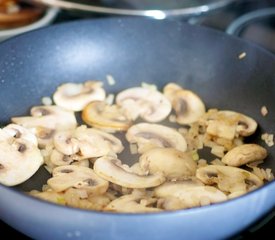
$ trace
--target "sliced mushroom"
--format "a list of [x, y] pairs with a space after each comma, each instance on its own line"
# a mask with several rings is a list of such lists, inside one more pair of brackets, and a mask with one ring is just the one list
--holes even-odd
[[0, 183], [8, 186], [12, 186], [17, 185], [25, 181], [31, 177], [39, 168], [43, 162], [43, 158], [41, 153], [37, 146], [37, 141], [32, 133], [28, 129], [12, 124], [0, 130]]
[[237, 167], [251, 162], [258, 161], [265, 159], [267, 157], [267, 153], [266, 149], [256, 144], [244, 144], [234, 148], [225, 154], [221, 161], [226, 164], [230, 166], [234, 166]]
[[134, 125], [127, 130], [126, 136], [127, 140], [131, 143], [137, 143], [138, 147], [138, 153], [142, 153], [152, 148], [159, 147], [170, 148], [174, 148], [180, 151], [184, 152], [187, 148], [187, 144], [185, 138], [178, 132], [174, 129], [158, 124], [140, 123], [135, 125]]
[[91, 168], [73, 165], [66, 166], [60, 166], [55, 168], [52, 173], [53, 177], [48, 179], [47, 183], [53, 190], [57, 192], [61, 192], [67, 189], [72, 187], [82, 189], [84, 189], [90, 194], [98, 195], [106, 192], [108, 188], [108, 182], [103, 179], [96, 174], [94, 172]]
[[[141, 203], [141, 201], [147, 202], [151, 203], [150, 198], [148, 202], [148, 198], [144, 196], [134, 195], [135, 194], [131, 194], [129, 195], [125, 195], [118, 198], [109, 203], [104, 209], [105, 211], [133, 213], [137, 213], [154, 212], [158, 212], [162, 211], [161, 209], [147, 206]], [[156, 199], [153, 200], [156, 202]]]
[[55, 149], [54, 149], [51, 154], [50, 159], [51, 163], [55, 165], [56, 166], [70, 165], [74, 160], [72, 156], [73, 155], [65, 155], [57, 150]]
[[[221, 202], [227, 200], [227, 196], [222, 192], [215, 187], [207, 186], [202, 186], [201, 184], [194, 182], [169, 182], [155, 188], [154, 192], [157, 197], [165, 198], [168, 197], [174, 197], [180, 199], [182, 203], [181, 208], [188, 208], [206, 205], [213, 203]], [[180, 203], [177, 203], [178, 208]]]
[[122, 109], [121, 109], [116, 105], [109, 105], [106, 103], [102, 101], [95, 101], [90, 103], [83, 109], [82, 116], [83, 121], [89, 125], [94, 127], [96, 128], [108, 130], [119, 131], [123, 131], [127, 130], [130, 126], [131, 125], [131, 121], [126, 118]]
[[94, 166], [94, 171], [101, 177], [111, 182], [124, 187], [131, 188], [145, 188], [154, 187], [159, 185], [165, 181], [165, 177], [160, 173], [156, 173], [152, 175], [142, 176], [144, 175], [139, 175], [133, 172], [131, 172], [130, 168], [126, 165], [122, 165], [121, 161], [113, 157], [107, 156], [99, 158], [95, 161]]
[[57, 105], [69, 110], [76, 111], [80, 111], [84, 109], [84, 108], [89, 102], [94, 101], [103, 101], [105, 98], [105, 91], [102, 87], [102, 83], [98, 81], [87, 81], [84, 83], [66, 83], [59, 86], [53, 96], [54, 101]]
[[77, 126], [77, 122], [75, 117], [74, 112], [66, 110], [60, 107], [56, 106], [36, 106], [31, 109], [31, 116], [15, 117], [11, 118], [12, 122], [13, 122], [27, 128], [32, 130], [35, 134], [38, 139], [39, 146], [43, 148], [47, 145], [51, 143], [56, 130], [61, 130], [72, 129]]
[[143, 119], [149, 122], [159, 122], [165, 119], [169, 114], [171, 110], [171, 105], [164, 95], [158, 91], [147, 88], [137, 87], [133, 87], [135, 88], [130, 88], [123, 91], [118, 94], [116, 98], [116, 102], [118, 106], [122, 107], [125, 111], [128, 118], [132, 120], [136, 120], [139, 116]]
[[196, 176], [199, 179], [204, 183], [208, 185], [216, 185], [221, 190], [225, 192], [232, 193], [242, 191], [250, 191], [263, 185], [263, 181], [258, 177], [252, 173], [243, 169], [235, 167], [228, 166], [208, 165], [209, 166], [202, 167], [197, 169]]
[[174, 110], [175, 110], [176, 114], [176, 121], [180, 124], [190, 124], [199, 120], [199, 119], [205, 112], [205, 106], [203, 102], [199, 96], [193, 92], [182, 88], [178, 85], [174, 83], [170, 83], [164, 87], [164, 94], [170, 101]]
[[139, 159], [140, 166], [143, 171], [149, 171], [149, 173], [153, 174], [157, 172], [161, 172], [169, 179], [174, 178], [178, 178], [194, 176], [196, 172], [197, 164], [193, 159], [191, 153], [183, 152], [173, 148], [154, 148], [143, 153]]
[[62, 131], [57, 132], [54, 137], [54, 144], [58, 151], [66, 155], [78, 154], [81, 159], [89, 158], [98, 157], [109, 154], [112, 152], [118, 153], [123, 150], [123, 146], [120, 140], [112, 135], [107, 133], [84, 126], [80, 126], [74, 130]]
[[208, 134], [229, 139], [233, 139], [236, 135], [244, 136], [244, 137], [252, 135], [256, 130], [257, 126], [257, 122], [253, 119], [243, 114], [237, 112], [229, 111], [217, 111], [216, 113], [212, 112], [209, 116], [208, 122], [208, 126], [206, 130]]
[[123, 151], [124, 147], [120, 139], [109, 133], [107, 133], [103, 131], [95, 129], [87, 128], [90, 133], [91, 131], [91, 134], [97, 134], [102, 137], [105, 142], [108, 143], [110, 149], [115, 153], [121, 153]]

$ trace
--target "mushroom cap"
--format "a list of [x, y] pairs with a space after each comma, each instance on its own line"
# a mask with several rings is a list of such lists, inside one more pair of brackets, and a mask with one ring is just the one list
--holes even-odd
[[[142, 123], [134, 125], [129, 128], [126, 134], [126, 139], [131, 143], [137, 143], [139, 147], [139, 153], [143, 153], [145, 149], [148, 150], [152, 148], [159, 147], [170, 148], [174, 148], [180, 151], [184, 152], [187, 148], [187, 144], [185, 138], [178, 132], [174, 129], [158, 124]], [[141, 147], [142, 145], [148, 145], [143, 150]]]
[[244, 191], [249, 191], [254, 189], [263, 185], [263, 181], [258, 177], [254, 174], [250, 172], [240, 168], [228, 166], [212, 165], [207, 166], [203, 167], [197, 169], [196, 176], [199, 179], [204, 183], [208, 185], [216, 185], [220, 190], [231, 193], [235, 192]]
[[164, 87], [164, 95], [169, 99], [172, 104], [172, 106], [176, 113], [176, 121], [180, 124], [190, 124], [199, 120], [199, 119], [205, 112], [205, 106], [203, 102], [199, 96], [193, 92], [182, 88], [178, 85], [174, 83], [170, 83]]
[[129, 88], [121, 92], [117, 95], [116, 100], [117, 105], [124, 109], [129, 119], [135, 120], [139, 115], [143, 119], [149, 122], [159, 122], [165, 119], [169, 114], [171, 110], [171, 105], [167, 98], [161, 93], [159, 91], [141, 87], [135, 87], [133, 88]]
[[99, 158], [95, 161], [94, 166], [94, 171], [100, 176], [104, 179], [121, 186], [129, 188], [146, 188], [153, 187], [157, 186], [161, 184], [165, 181], [165, 177], [160, 173], [156, 173], [152, 175], [139, 175], [131, 171], [127, 165], [122, 165], [120, 160], [110, 156], [106, 156]]
[[234, 166], [237, 167], [251, 162], [258, 161], [265, 159], [267, 156], [267, 150], [259, 145], [255, 144], [244, 144], [242, 145], [236, 146], [236, 147], [227, 152], [223, 158], [220, 160], [224, 163], [230, 166]]
[[102, 83], [98, 81], [87, 81], [84, 83], [66, 83], [59, 86], [53, 96], [54, 101], [57, 105], [69, 110], [76, 111], [80, 111], [84, 109], [84, 108], [89, 102], [98, 100], [99, 101], [103, 101], [105, 98], [105, 91], [102, 87]]
[[197, 165], [193, 158], [191, 153], [183, 152], [173, 148], [154, 148], [147, 151], [140, 156], [139, 161], [141, 167], [144, 171], [148, 171], [152, 174], [157, 172], [161, 172], [168, 178], [177, 178], [195, 176]]
[[141, 196], [133, 194], [128, 194], [130, 195], [125, 195], [118, 198], [109, 203], [104, 209], [106, 211], [118, 212], [131, 213], [137, 213], [154, 212], [158, 212], [162, 211], [161, 209], [153, 207], [149, 207], [142, 204], [140, 204], [141, 200], [145, 200], [145, 201], [149, 198], [145, 196]]
[[40, 151], [37, 146], [37, 140], [35, 140], [35, 136], [27, 129], [20, 126], [16, 126], [15, 124], [12, 124], [0, 130], [0, 183], [9, 186], [14, 186], [19, 184], [25, 181], [31, 177], [39, 168], [43, 162], [43, 158]]
[[83, 109], [82, 116], [83, 121], [89, 125], [97, 128], [102, 129], [118, 131], [124, 131], [128, 129], [131, 124], [131, 121], [124, 116], [124, 112], [116, 105], [111, 105], [111, 106], [106, 103], [102, 101], [94, 101], [90, 103]]
[[52, 173], [53, 177], [48, 179], [47, 183], [53, 190], [57, 192], [61, 192], [71, 187], [82, 189], [84, 189], [88, 192], [96, 195], [105, 193], [107, 190], [109, 185], [107, 181], [98, 176], [91, 168], [73, 165], [69, 165], [65, 166], [60, 166], [55, 168]]

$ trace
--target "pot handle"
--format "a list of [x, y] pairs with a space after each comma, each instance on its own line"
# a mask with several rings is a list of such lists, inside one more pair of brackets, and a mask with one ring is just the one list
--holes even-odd
[[227, 27], [226, 32], [227, 34], [232, 35], [239, 36], [244, 28], [245, 27], [249, 24], [260, 19], [274, 15], [275, 17], [275, 8], [263, 8], [265, 9], [256, 10], [245, 14], [235, 20]]

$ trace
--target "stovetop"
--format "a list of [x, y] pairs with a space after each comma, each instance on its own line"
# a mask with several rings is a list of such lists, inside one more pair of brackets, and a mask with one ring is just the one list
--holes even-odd
[[[183, 20], [193, 24], [207, 26], [225, 32], [230, 24], [234, 21], [236, 21], [242, 16], [250, 12], [268, 8], [275, 7], [275, 0], [247, 0], [241, 1], [241, 0], [224, 9], [213, 12], [210, 15], [198, 16]], [[275, 14], [267, 18], [258, 19], [254, 21], [250, 21], [242, 30], [238, 35], [240, 37], [260, 45], [275, 54]], [[253, 225], [243, 231], [232, 237], [233, 240], [259, 238], [265, 233], [273, 230], [275, 226], [275, 209], [273, 211]], [[74, 20], [94, 17], [92, 16], [81, 15], [66, 11], [61, 11], [54, 24]], [[6, 238], [21, 239], [30, 239], [7, 225], [4, 222], [0, 221], [0, 230], [5, 233]]]

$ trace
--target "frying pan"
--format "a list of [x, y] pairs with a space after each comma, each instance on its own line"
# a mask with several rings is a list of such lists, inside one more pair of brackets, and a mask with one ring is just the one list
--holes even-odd
[[[95, 79], [105, 81], [107, 74], [111, 74], [116, 80], [116, 84], [112, 86], [104, 84], [108, 92], [117, 92], [128, 87], [140, 85], [141, 81], [157, 84], [160, 89], [168, 82], [172, 81], [192, 90], [201, 96], [207, 107], [238, 111], [253, 117], [260, 125], [255, 135], [249, 139], [265, 146], [260, 137], [263, 132], [275, 133], [274, 97], [275, 93], [275, 57], [270, 53], [255, 45], [207, 28], [192, 26], [178, 21], [158, 21], [140, 18], [109, 18], [105, 19], [78, 21], [49, 27], [19, 36], [2, 43], [0, 47], [0, 123], [5, 124], [10, 121], [10, 117], [28, 114], [30, 107], [41, 103], [41, 97], [51, 95], [61, 82], [82, 82], [88, 79]], [[0, 216], [3, 221], [25, 234], [36, 239], [170, 239], [222, 239], [230, 237], [252, 224], [275, 207], [275, 180], [260, 188], [236, 199], [204, 207], [156, 214], [119, 214], [80, 210], [56, 205], [30, 197], [21, 192], [33, 189], [39, 189], [48, 177], [42, 167], [32, 178], [22, 185], [12, 188], [0, 185]], [[263, 167], [268, 167], [275, 171], [275, 147], [267, 148], [269, 155]], [[264, 104], [270, 111], [265, 118], [259, 112]], [[241, 59], [237, 56], [245, 51], [246, 57]]]

